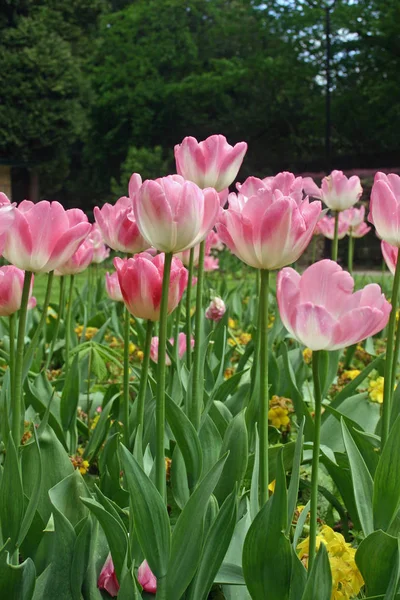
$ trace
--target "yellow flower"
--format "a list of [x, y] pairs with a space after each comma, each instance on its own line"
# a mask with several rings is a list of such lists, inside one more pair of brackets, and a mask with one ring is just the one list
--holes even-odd
[[80, 466], [79, 465], [79, 470], [82, 475], [85, 475], [89, 468], [89, 463], [87, 460], [83, 460]]
[[343, 373], [343, 377], [350, 380], [354, 380], [361, 372], [361, 371], [357, 369], [353, 369], [351, 370], [345, 370]]
[[[325, 544], [328, 554], [332, 575], [332, 591], [331, 600], [349, 600], [356, 597], [364, 584], [364, 582], [355, 562], [355, 556], [356, 550], [349, 545], [340, 533], [334, 532], [329, 526], [324, 525], [321, 529], [316, 541], [316, 546], [318, 549], [321, 543]], [[306, 567], [308, 563], [309, 545], [309, 537], [298, 545], [297, 549], [298, 555]]]
[[136, 359], [141, 362], [143, 361], [144, 356], [144, 352], [140, 350], [139, 349], [136, 353]]
[[234, 375], [235, 371], [233, 368], [228, 367], [224, 372], [224, 378], [227, 379], [228, 379]]
[[376, 380], [372, 380], [369, 385], [368, 392], [371, 400], [378, 403], [382, 404], [383, 402], [384, 377], [380, 376]]
[[[92, 339], [98, 331], [98, 328], [92, 327], [87, 327], [85, 333], [85, 339], [88, 340]], [[84, 327], [83, 325], [79, 325], [75, 328], [75, 332], [79, 338], [82, 334], [83, 333]]]
[[290, 422], [288, 414], [289, 410], [280, 406], [276, 406], [269, 409], [268, 414], [268, 419], [271, 424], [278, 429], [282, 427], [286, 427]]
[[268, 328], [272, 328], [274, 324], [275, 320], [275, 315], [271, 314], [269, 314], [268, 319]]
[[309, 364], [311, 363], [312, 357], [312, 350], [309, 348], [305, 348], [303, 351], [303, 357], [306, 363]]
[[247, 345], [251, 339], [252, 337], [250, 333], [242, 333], [239, 338], [239, 340], [240, 344], [245, 345]]
[[136, 349], [135, 343], [131, 342], [129, 344], [129, 354], [133, 354], [133, 353]]
[[233, 338], [228, 338], [228, 345], [232, 346], [236, 346], [237, 344], [236, 340]]
[[228, 321], [228, 327], [232, 329], [235, 329], [236, 325], [236, 321], [232, 318], [229, 318]]
[[98, 422], [100, 417], [100, 414], [96, 414], [93, 419], [90, 425], [90, 429], [93, 430], [94, 430], [97, 425]]

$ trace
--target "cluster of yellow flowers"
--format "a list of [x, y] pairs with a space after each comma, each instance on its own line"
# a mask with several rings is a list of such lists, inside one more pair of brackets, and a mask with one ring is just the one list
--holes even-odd
[[289, 414], [294, 411], [292, 401], [287, 398], [274, 395], [270, 401], [268, 415], [268, 419], [272, 426], [278, 429], [287, 429], [290, 423]]
[[370, 399], [375, 402], [382, 404], [383, 402], [384, 381], [384, 377], [380, 376], [373, 380], [370, 381], [368, 391]]
[[[362, 576], [355, 562], [355, 556], [356, 550], [347, 542], [341, 534], [336, 532], [328, 526], [324, 525], [317, 536], [317, 549], [321, 543], [325, 544], [328, 554], [332, 575], [332, 593], [331, 600], [348, 600], [356, 598], [364, 584]], [[297, 546], [298, 555], [306, 567], [308, 563], [309, 539], [308, 537]]]
[[[88, 340], [92, 339], [96, 334], [98, 332], [98, 328], [92, 327], [86, 327], [85, 334], [85, 339]], [[75, 328], [75, 332], [79, 338], [81, 337], [84, 329], [84, 325], [79, 325]]]

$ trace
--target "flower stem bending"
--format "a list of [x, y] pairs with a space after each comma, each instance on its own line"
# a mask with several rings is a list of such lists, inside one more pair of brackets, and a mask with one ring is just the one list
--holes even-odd
[[165, 366], [167, 322], [168, 312], [168, 301], [170, 277], [171, 266], [173, 254], [168, 252], [165, 256], [162, 290], [162, 294], [160, 314], [159, 331], [158, 364], [158, 375], [156, 399], [156, 442], [155, 473], [156, 487], [163, 498], [166, 498], [166, 480], [165, 467], [164, 444], [165, 418], [165, 390], [166, 370]]
[[261, 507], [267, 502], [268, 498], [269, 470], [268, 457], [268, 422], [269, 400], [268, 365], [268, 316], [269, 294], [269, 270], [261, 270], [261, 280], [259, 305], [260, 341], [260, 440], [260, 469], [259, 474]]
[[24, 351], [25, 333], [30, 288], [32, 277], [32, 272], [26, 270], [25, 274], [19, 315], [18, 334], [15, 359], [14, 382], [12, 386], [14, 393], [12, 401], [12, 435], [15, 446], [18, 447], [20, 443], [21, 435], [22, 393], [23, 373]]
[[313, 351], [312, 360], [314, 391], [315, 407], [314, 428], [314, 433], [312, 463], [311, 484], [310, 530], [309, 545], [308, 575], [310, 574], [315, 557], [316, 551], [317, 519], [318, 493], [318, 479], [319, 463], [320, 441], [321, 417], [322, 397], [321, 390], [319, 368], [320, 360], [320, 351]]
[[385, 364], [383, 397], [382, 416], [382, 424], [381, 449], [383, 449], [389, 434], [390, 426], [393, 388], [392, 384], [393, 380], [393, 371], [397, 367], [394, 363], [394, 342], [396, 322], [396, 317], [400, 279], [400, 259], [398, 258], [393, 282], [392, 295], [391, 301], [392, 307], [389, 320], [386, 353]]

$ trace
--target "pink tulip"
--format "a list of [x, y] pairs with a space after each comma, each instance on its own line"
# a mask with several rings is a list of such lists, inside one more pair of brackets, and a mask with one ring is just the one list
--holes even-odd
[[224, 250], [224, 245], [221, 241], [217, 233], [213, 230], [212, 230], [208, 236], [207, 239], [208, 244], [209, 242], [209, 248], [210, 250], [214, 249], [215, 250], [220, 251]]
[[221, 241], [227, 245], [229, 249], [245, 263], [256, 268], [269, 270], [278, 269], [297, 260], [308, 245], [321, 212], [321, 203], [317, 201], [310, 204], [307, 198], [298, 204], [294, 198], [285, 196], [279, 191], [273, 192], [268, 188], [259, 190], [257, 194], [248, 198], [240, 194], [229, 194], [229, 209], [221, 211], [217, 225], [217, 231]]
[[389, 243], [400, 248], [400, 176], [395, 174], [386, 174], [379, 172], [376, 174], [371, 194], [370, 211], [368, 219], [374, 226], [379, 237]]
[[110, 252], [110, 248], [107, 248], [104, 243], [102, 234], [100, 229], [96, 223], [94, 223], [90, 232], [87, 239], [93, 246], [93, 254], [92, 263], [99, 264], [109, 257]]
[[359, 225], [353, 228], [352, 229], [351, 233], [353, 238], [361, 238], [365, 236], [371, 229], [367, 224], [367, 223], [364, 222]]
[[303, 185], [304, 193], [309, 196], [314, 198], [321, 199], [322, 199], [322, 192], [321, 190], [314, 181], [311, 177], [304, 177], [303, 180]]
[[4, 193], [0, 192], [0, 255], [3, 251], [6, 238], [6, 233], [9, 229], [14, 221], [15, 215], [14, 209], [15, 205], [11, 203], [7, 196]]
[[94, 213], [95, 219], [101, 231], [104, 242], [114, 250], [127, 253], [136, 253], [147, 249], [149, 245], [140, 232], [133, 213], [132, 200], [127, 197], [122, 197], [113, 205], [108, 203], [104, 204], [102, 208], [94, 207]]
[[[24, 279], [24, 272], [16, 267], [9, 265], [0, 268], [0, 316], [9, 316], [20, 309], [21, 303]], [[32, 297], [33, 281], [33, 276], [30, 287], [29, 301], [28, 308], [33, 308], [36, 304], [36, 299]]]
[[158, 179], [145, 181], [133, 199], [134, 211], [138, 226], [144, 238], [159, 251], [177, 253], [197, 245], [204, 239], [215, 224], [220, 208], [218, 193], [212, 188], [201, 190], [196, 184], [184, 180], [180, 175], [173, 175]]
[[3, 254], [8, 261], [21, 269], [36, 272], [48, 272], [52, 271], [69, 260], [89, 233], [91, 226], [88, 222], [86, 215], [79, 209], [66, 210], [57, 202], [42, 201], [36, 204], [25, 200], [15, 210], [15, 219], [13, 225], [6, 235], [5, 246]]
[[349, 208], [358, 202], [362, 194], [362, 188], [359, 177], [355, 175], [349, 178], [344, 175], [342, 171], [334, 170], [331, 174], [322, 180], [321, 191], [321, 199], [331, 210], [342, 211]]
[[141, 586], [145, 592], [152, 594], [156, 594], [157, 590], [157, 580], [150, 568], [146, 560], [139, 566], [138, 573], [138, 581]]
[[128, 187], [128, 194], [130, 199], [133, 200], [133, 199], [139, 190], [142, 184], [142, 180], [141, 176], [137, 173], [133, 173], [130, 179]]
[[301, 275], [291, 268], [284, 268], [277, 276], [277, 298], [281, 319], [286, 328], [293, 337], [312, 350], [336, 350], [355, 344], [383, 329], [387, 324], [391, 308], [377, 284], [370, 284], [361, 290], [353, 293], [354, 279], [335, 262], [330, 260], [322, 260], [310, 266]]
[[398, 255], [398, 247], [392, 245], [387, 242], [382, 240], [381, 243], [381, 248], [383, 256], [387, 266], [392, 274], [394, 275], [395, 273]]
[[176, 145], [174, 150], [178, 174], [183, 176], [186, 179], [195, 183], [202, 189], [210, 187], [215, 188], [219, 193], [230, 186], [236, 177], [242, 163], [245, 154], [247, 150], [247, 144], [244, 142], [239, 142], [233, 147], [229, 145], [224, 135], [212, 135], [203, 141], [199, 142], [193, 137], [186, 137], [180, 145]]
[[226, 307], [224, 302], [222, 298], [216, 296], [211, 300], [210, 304], [206, 310], [205, 317], [215, 322], [220, 321], [224, 315], [226, 311]]
[[[130, 259], [125, 261], [119, 258], [114, 258], [114, 265], [118, 274], [118, 278], [124, 302], [128, 310], [136, 317], [158, 321], [160, 317], [162, 286], [165, 256], [161, 253], [154, 257], [145, 252], [136, 255]], [[178, 304], [187, 285], [188, 273], [179, 259], [173, 258], [171, 266], [170, 282], [168, 300], [168, 315], [172, 312]]]
[[[151, 359], [156, 363], [158, 362], [158, 358], [159, 338], [156, 336], [154, 336], [151, 341], [150, 354]], [[178, 336], [178, 355], [181, 359], [185, 353], [187, 349], [186, 334], [182, 332]], [[167, 353], [166, 355], [165, 362], [167, 366], [171, 366], [171, 361]], [[174, 338], [170, 338], [169, 341], [172, 346], [175, 342]], [[192, 336], [191, 341], [191, 348], [195, 347], [194, 346], [194, 339]]]
[[118, 278], [118, 273], [114, 271], [111, 275], [107, 272], [105, 276], [105, 285], [107, 293], [111, 300], [118, 302], [123, 302], [123, 298]]
[[341, 212], [340, 218], [348, 224], [350, 228], [355, 228], [359, 226], [364, 222], [365, 214], [365, 208], [363, 205], [361, 208], [357, 208], [353, 207], [345, 210]]
[[206, 255], [204, 259], [204, 271], [207, 272], [215, 271], [219, 269], [219, 259], [211, 255]]
[[106, 590], [110, 596], [117, 597], [120, 586], [116, 576], [112, 559], [111, 554], [109, 554], [105, 563], [100, 573], [97, 584], [97, 588]]
[[292, 172], [281, 172], [274, 176], [268, 177], [261, 179], [252, 176], [247, 178], [243, 184], [238, 183], [236, 186], [241, 195], [248, 197], [253, 195], [257, 195], [258, 191], [262, 189], [268, 189], [273, 192], [278, 191], [282, 193], [285, 197], [292, 197], [298, 205], [302, 202], [303, 198], [304, 179], [301, 177], [296, 177]]
[[66, 262], [59, 266], [55, 271], [55, 275], [68, 275], [80, 273], [84, 271], [91, 263], [93, 258], [94, 251], [92, 243], [86, 239], [79, 247], [73, 255]]
[[[326, 216], [318, 221], [317, 226], [320, 234], [324, 235], [328, 239], [333, 240], [334, 238], [335, 218], [333, 217]], [[349, 232], [349, 226], [347, 222], [342, 218], [342, 213], [339, 213], [338, 232], [338, 239], [343, 239]]]

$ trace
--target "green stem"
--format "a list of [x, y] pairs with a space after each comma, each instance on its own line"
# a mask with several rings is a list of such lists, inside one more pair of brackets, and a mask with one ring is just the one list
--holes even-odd
[[202, 308], [203, 294], [204, 264], [205, 248], [205, 241], [200, 243], [199, 251], [198, 274], [196, 299], [195, 322], [195, 341], [193, 361], [193, 384], [191, 402], [189, 409], [189, 417], [196, 430], [199, 429], [202, 406], [202, 399], [204, 383], [201, 371], [201, 350], [203, 339], [203, 332], [202, 330], [203, 320]]
[[[194, 248], [190, 248], [190, 254], [188, 270], [188, 283], [186, 291], [186, 332], [187, 340], [190, 340], [191, 336], [191, 303], [192, 283], [194, 267]], [[187, 348], [186, 357], [186, 364], [189, 372], [191, 368], [191, 357], [192, 351], [190, 343]]]
[[162, 579], [158, 578], [157, 579], [157, 585], [156, 600], [167, 600], [167, 579], [168, 578], [164, 577]]
[[268, 498], [269, 470], [268, 459], [268, 448], [269, 444], [268, 437], [269, 386], [268, 377], [268, 320], [269, 298], [269, 270], [261, 270], [261, 281], [259, 303], [260, 344], [260, 423], [259, 427], [260, 433], [260, 464], [259, 468], [260, 494], [261, 507], [267, 502]]
[[71, 334], [72, 312], [72, 305], [74, 285], [74, 275], [70, 275], [70, 280], [68, 300], [66, 316], [65, 346], [65, 364], [64, 366], [65, 380], [67, 380], [69, 368], [70, 339]]
[[61, 308], [63, 305], [64, 300], [65, 280], [65, 276], [60, 276], [60, 285], [59, 302], [57, 318], [53, 335], [52, 340], [48, 354], [45, 365], [45, 371], [49, 368], [54, 351], [55, 343], [57, 342], [60, 325], [61, 319]]
[[313, 451], [312, 460], [311, 487], [310, 527], [309, 546], [308, 575], [310, 574], [315, 557], [316, 551], [317, 519], [318, 495], [318, 478], [319, 464], [320, 442], [321, 415], [322, 399], [319, 369], [320, 355], [320, 351], [313, 351], [312, 360], [315, 406], [314, 429]]
[[142, 424], [142, 435], [143, 433], [145, 400], [148, 376], [148, 372], [150, 359], [150, 351], [153, 329], [153, 322], [148, 319], [146, 326], [146, 335], [142, 366], [141, 370], [140, 383], [137, 401], [137, 427]]
[[124, 347], [123, 370], [123, 415], [124, 437], [124, 443], [128, 448], [129, 444], [129, 405], [130, 401], [129, 386], [129, 378], [130, 374], [129, 359], [130, 326], [130, 314], [127, 308], [125, 306], [124, 313]]
[[90, 435], [90, 431], [91, 419], [90, 415], [91, 411], [91, 406], [92, 404], [90, 396], [91, 377], [92, 363], [92, 347], [90, 350], [88, 362], [88, 368], [87, 389], [87, 423], [89, 435]]
[[14, 382], [14, 396], [12, 400], [12, 435], [16, 447], [19, 446], [21, 438], [21, 419], [22, 403], [23, 399], [22, 395], [23, 373], [24, 347], [26, 323], [29, 297], [32, 273], [26, 270], [25, 274], [19, 316], [18, 335], [15, 359]]
[[165, 418], [165, 382], [166, 370], [165, 366], [166, 346], [166, 339], [168, 311], [168, 301], [170, 277], [171, 266], [173, 253], [166, 253], [165, 258], [160, 312], [159, 333], [158, 362], [158, 376], [156, 398], [156, 444], [155, 467], [155, 476], [156, 486], [159, 492], [164, 499], [166, 498], [166, 478], [165, 467], [164, 444]]
[[339, 211], [335, 211], [335, 215], [334, 236], [332, 243], [332, 259], [333, 261], [337, 261], [338, 255], [338, 234], [339, 216], [340, 212]]
[[25, 378], [29, 370], [36, 350], [42, 336], [42, 333], [46, 322], [48, 309], [50, 301], [52, 285], [54, 274], [54, 270], [48, 273], [47, 287], [40, 320], [33, 337], [29, 345], [28, 349], [24, 358], [23, 373], [23, 378]]
[[14, 393], [13, 391], [15, 380], [15, 340], [16, 326], [15, 328], [16, 320], [16, 313], [14, 313], [9, 316], [9, 340], [10, 346], [9, 359], [10, 379], [11, 393], [11, 397], [14, 397]]
[[385, 362], [384, 383], [382, 413], [382, 424], [381, 449], [383, 449], [388, 437], [390, 428], [391, 406], [393, 390], [392, 383], [394, 363], [394, 339], [396, 323], [396, 317], [400, 279], [400, 259], [398, 256], [393, 284], [391, 301], [392, 307], [389, 320], [387, 341]]
[[399, 318], [397, 325], [396, 335], [395, 342], [393, 359], [392, 376], [392, 381], [391, 388], [393, 391], [396, 383], [396, 375], [400, 349], [400, 320]]
[[62, 276], [60, 279], [60, 285], [59, 306], [59, 310], [60, 320], [63, 320], [64, 316], [65, 308], [65, 301], [66, 281], [66, 276]]
[[352, 234], [350, 231], [348, 242], [348, 270], [351, 275], [353, 274], [353, 267], [354, 247], [354, 239]]

